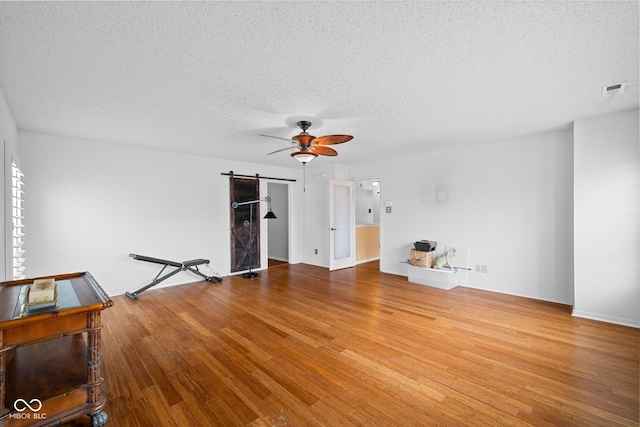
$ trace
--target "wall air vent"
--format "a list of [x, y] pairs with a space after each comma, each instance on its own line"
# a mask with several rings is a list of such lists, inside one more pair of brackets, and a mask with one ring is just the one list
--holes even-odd
[[615, 84], [602, 87], [602, 95], [605, 96], [613, 95], [623, 93], [626, 86], [626, 82], [622, 82], [622, 83]]

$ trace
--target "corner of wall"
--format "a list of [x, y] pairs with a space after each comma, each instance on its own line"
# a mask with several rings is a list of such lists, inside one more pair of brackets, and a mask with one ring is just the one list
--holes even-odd
[[3, 225], [0, 229], [0, 241], [3, 242], [0, 246], [0, 257], [3, 261], [0, 265], [0, 276], [5, 280], [10, 280], [11, 278], [8, 274], [11, 269], [11, 258], [7, 256], [11, 242], [7, 239], [8, 232], [11, 228], [10, 216], [11, 202], [11, 192], [10, 187], [11, 183], [10, 170], [12, 154], [18, 154], [17, 130], [17, 126], [6, 99], [4, 93], [0, 87], [0, 137], [3, 141], [2, 162], [0, 169], [3, 178], [2, 193], [3, 206], [1, 216]]
[[[636, 262], [640, 257], [640, 166], [639, 122], [638, 110], [634, 109], [585, 119], [574, 122], [574, 193], [573, 204], [574, 226], [574, 315], [614, 323], [632, 326], [640, 326], [640, 285], [640, 265]], [[610, 254], [611, 261], [602, 258], [602, 253]]]

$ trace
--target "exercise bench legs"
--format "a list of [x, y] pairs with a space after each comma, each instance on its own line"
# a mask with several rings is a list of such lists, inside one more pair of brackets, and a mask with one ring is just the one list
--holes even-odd
[[[213, 276], [207, 276], [198, 270], [198, 265], [209, 264], [210, 261], [206, 259], [195, 259], [182, 262], [173, 261], [149, 257], [136, 254], [131, 254], [129, 255], [132, 259], [158, 264], [163, 265], [163, 267], [152, 282], [133, 292], [126, 292], [125, 295], [133, 300], [137, 300], [139, 294], [165, 280], [182, 271], [189, 271], [200, 276], [206, 280], [213, 283], [218, 283], [222, 281], [221, 277]], [[161, 275], [167, 267], [171, 267], [175, 269], [166, 274], [162, 276]]]

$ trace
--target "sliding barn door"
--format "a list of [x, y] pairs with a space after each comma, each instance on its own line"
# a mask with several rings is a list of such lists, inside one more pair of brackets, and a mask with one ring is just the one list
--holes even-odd
[[243, 202], [259, 200], [259, 179], [236, 178], [230, 177], [230, 200], [229, 204], [230, 208], [231, 256], [231, 272], [237, 272], [261, 267], [260, 266], [260, 203], [256, 203], [239, 206], [235, 209], [230, 205], [234, 202]]

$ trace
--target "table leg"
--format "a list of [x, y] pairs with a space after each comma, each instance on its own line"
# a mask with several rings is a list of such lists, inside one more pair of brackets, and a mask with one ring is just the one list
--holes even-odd
[[[0, 350], [0, 416], [5, 414], [5, 394], [6, 388], [5, 383], [6, 379], [5, 375], [6, 371], [6, 362], [5, 357], [6, 351]], [[1, 350], [4, 346], [4, 331], [0, 329], [0, 348]], [[5, 426], [5, 421], [4, 419], [0, 422], [0, 426]]]
[[88, 414], [91, 418], [92, 423], [92, 427], [103, 427], [106, 423], [108, 419], [107, 413], [101, 410], [93, 414]]
[[[98, 311], [88, 313], [88, 329], [87, 348], [88, 378], [89, 390], [88, 403], [93, 404], [99, 403], [102, 398], [101, 393], [102, 379], [100, 370], [102, 359], [100, 350], [101, 328], [101, 313]], [[107, 415], [103, 410], [91, 415], [94, 425], [102, 425], [98, 424], [104, 417], [105, 423]]]

